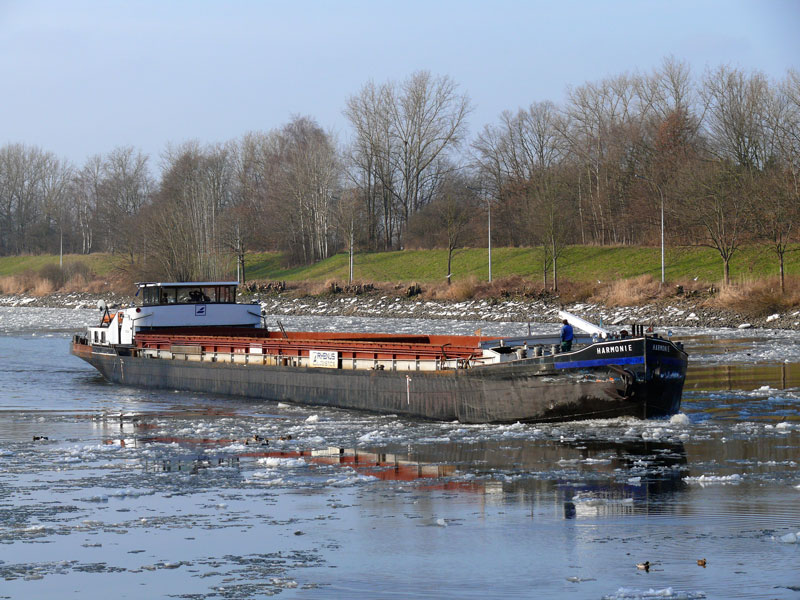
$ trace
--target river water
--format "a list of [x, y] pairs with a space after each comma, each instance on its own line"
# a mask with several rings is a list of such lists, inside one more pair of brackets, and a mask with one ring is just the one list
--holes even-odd
[[[286, 598], [800, 598], [800, 346], [797, 333], [749, 330], [675, 330], [689, 350], [691, 363], [681, 414], [665, 421], [622, 419], [545, 425], [465, 426], [184, 393], [132, 389], [108, 384], [89, 366], [68, 354], [68, 336], [96, 318], [94, 311], [0, 307], [0, 598], [260, 598], [275, 595]], [[286, 328], [457, 333], [521, 334], [526, 324], [353, 318], [284, 317]], [[554, 332], [558, 326], [537, 326], [534, 332]], [[648, 572], [635, 565], [649, 560]]]

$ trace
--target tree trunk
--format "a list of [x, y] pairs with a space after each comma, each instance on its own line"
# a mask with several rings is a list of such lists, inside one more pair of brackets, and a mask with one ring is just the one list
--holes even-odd
[[581, 243], [585, 246], [586, 242], [584, 226], [584, 219], [582, 205], [582, 196], [581, 179], [581, 175], [579, 171], [578, 176], [578, 207], [579, 217], [581, 236]]
[[549, 260], [547, 248], [547, 243], [545, 242], [542, 247], [542, 251], [543, 253], [542, 257], [543, 275], [543, 289], [546, 290], [548, 284], [547, 275], [549, 268]]
[[724, 275], [724, 285], [728, 286], [730, 282], [729, 267], [729, 258], [727, 257], [723, 257]]
[[542, 261], [543, 269], [543, 289], [547, 289], [547, 275], [548, 269], [546, 253], [544, 257], [543, 255], [543, 263]]
[[557, 262], [556, 247], [555, 238], [551, 238], [552, 248], [553, 272], [553, 291], [558, 291], [557, 274]]
[[449, 286], [451, 283], [451, 276], [452, 275], [451, 266], [452, 254], [453, 250], [451, 246], [448, 250], [447, 276], [447, 285]]

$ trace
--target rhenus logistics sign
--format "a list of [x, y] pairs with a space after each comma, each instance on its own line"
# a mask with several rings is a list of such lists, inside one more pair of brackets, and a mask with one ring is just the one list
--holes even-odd
[[309, 350], [309, 362], [311, 367], [332, 368], [338, 368], [338, 352], [336, 351]]

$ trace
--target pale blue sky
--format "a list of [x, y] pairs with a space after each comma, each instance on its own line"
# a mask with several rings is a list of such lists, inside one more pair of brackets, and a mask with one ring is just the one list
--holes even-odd
[[502, 112], [542, 100], [563, 101], [566, 88], [624, 72], [651, 71], [667, 54], [690, 62], [696, 76], [723, 63], [763, 71], [772, 78], [782, 78], [789, 67], [800, 68], [800, 1], [549, 1], [349, 1], [327, 2], [310, 0], [249, 2], [145, 1], [140, 2], [0, 0], [0, 143], [21, 142], [40, 146], [76, 163], [120, 145], [132, 145], [153, 156], [154, 166], [167, 143], [196, 139], [204, 143], [235, 139], [247, 131], [272, 129], [286, 123], [293, 114], [310, 115], [345, 142], [350, 132], [342, 113], [346, 99], [368, 81], [401, 80], [420, 68], [451, 76], [471, 98], [476, 108], [469, 120], [472, 135]]

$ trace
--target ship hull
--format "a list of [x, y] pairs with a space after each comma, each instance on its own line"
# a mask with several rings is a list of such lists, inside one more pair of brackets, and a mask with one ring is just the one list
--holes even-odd
[[644, 418], [668, 416], [679, 410], [686, 367], [686, 355], [671, 344], [643, 338], [615, 346], [609, 344], [593, 345], [580, 351], [551, 357], [527, 359], [465, 369], [448, 369], [436, 371], [350, 370], [225, 362], [195, 362], [179, 358], [165, 359], [139, 356], [135, 349], [100, 347], [73, 340], [72, 353], [90, 363], [109, 381], [130, 386], [189, 391], [398, 415], [435, 420], [475, 423], [545, 422], [630, 416]]

